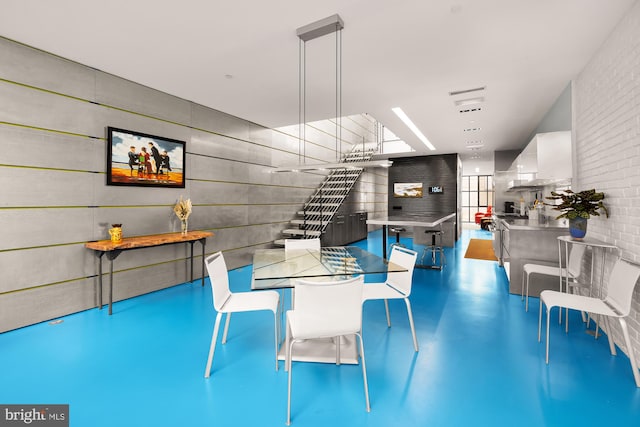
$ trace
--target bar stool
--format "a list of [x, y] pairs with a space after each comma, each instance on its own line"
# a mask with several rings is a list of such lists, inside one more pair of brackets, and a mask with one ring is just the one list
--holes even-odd
[[395, 243], [390, 244], [390, 250], [392, 250], [394, 246], [404, 247], [406, 246], [401, 243], [400, 242], [400, 234], [404, 232], [406, 232], [406, 228], [398, 226], [393, 226], [389, 228], [389, 232], [395, 234], [396, 238]]
[[[441, 270], [445, 262], [445, 258], [443, 246], [443, 236], [444, 232], [441, 230], [425, 230], [425, 234], [431, 237], [431, 244], [427, 244], [422, 255], [421, 262], [424, 266], [424, 258], [428, 251], [432, 252], [431, 253], [432, 266]], [[436, 264], [437, 258], [436, 254], [438, 252], [440, 253], [439, 262], [439, 266]]]

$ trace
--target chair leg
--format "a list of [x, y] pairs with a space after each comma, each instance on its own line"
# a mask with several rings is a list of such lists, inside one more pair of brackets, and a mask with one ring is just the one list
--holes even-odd
[[291, 333], [288, 322], [286, 319], [286, 314], [285, 316], [285, 344], [284, 342], [285, 348], [285, 363], [284, 365], [285, 371], [288, 371], [291, 357], [290, 351]]
[[384, 299], [384, 303], [385, 307], [387, 321], [388, 327], [391, 327], [390, 316], [388, 304], [388, 300], [386, 299]]
[[[635, 382], [637, 387], [640, 388], [640, 373], [638, 372], [638, 368], [636, 363], [635, 356], [632, 345], [630, 341], [628, 330], [626, 322], [623, 318], [619, 318], [620, 325], [622, 330], [628, 355], [630, 362]], [[609, 330], [609, 334], [611, 333]]]
[[[563, 279], [562, 270], [560, 271], [559, 280], [559, 292], [562, 293], [563, 291], [563, 283], [562, 285]], [[559, 324], [563, 323], [562, 322], [562, 310], [560, 307], [559, 312]], [[568, 292], [568, 287], [566, 291]]]
[[228, 331], [229, 326], [232, 313], [227, 313], [223, 335], [222, 340], [222, 344], [226, 344]]
[[542, 319], [543, 307], [544, 303], [541, 297], [539, 307], [539, 313], [538, 332], [538, 342], [542, 341], [541, 340], [541, 335]]
[[525, 311], [528, 312], [528, 308], [529, 292], [529, 284], [530, 276], [531, 275], [527, 274], [526, 283], [526, 294], [525, 299], [526, 297], [525, 304]]
[[[614, 342], [612, 337], [612, 333], [611, 324], [609, 316], [604, 316], [604, 320], [610, 349], [610, 353], [615, 356], [617, 354], [616, 351]], [[598, 324], [596, 321], [596, 325]]]
[[356, 334], [359, 339], [360, 344], [361, 362], [363, 374], [364, 385], [366, 404], [366, 408], [367, 412], [370, 412], [370, 401], [369, 397], [368, 384], [366, 370], [366, 366], [364, 348], [362, 336], [358, 333]]
[[334, 337], [336, 349], [336, 365], [340, 365], [341, 363], [341, 353], [340, 355], [341, 347], [341, 342], [340, 344], [341, 337], [339, 336], [335, 337]]
[[523, 269], [522, 279], [521, 296], [521, 301], [524, 301], [524, 297], [525, 283], [525, 276], [526, 274], [524, 270]]
[[274, 329], [275, 351], [275, 361], [276, 371], [278, 371], [278, 355], [279, 333], [279, 323], [278, 319], [280, 314], [276, 312], [274, 312]]
[[546, 363], [548, 366], [549, 360], [549, 346], [550, 336], [549, 332], [550, 324], [550, 317], [552, 306], [548, 306], [547, 309], [546, 330]]
[[287, 347], [287, 357], [285, 360], [285, 366], [288, 371], [288, 386], [287, 409], [287, 416], [286, 425], [290, 425], [291, 403], [291, 395], [292, 373], [292, 367], [291, 358], [292, 348], [295, 341], [292, 341]]
[[404, 300], [406, 304], [408, 316], [409, 321], [413, 339], [414, 349], [417, 353], [419, 350], [418, 344], [412, 312], [412, 311], [410, 302], [408, 298], [404, 298]]
[[209, 353], [205, 373], [205, 378], [210, 378], [210, 372], [213, 360], [216, 343], [221, 319], [223, 313], [218, 312], [215, 321], [214, 330], [213, 330]]

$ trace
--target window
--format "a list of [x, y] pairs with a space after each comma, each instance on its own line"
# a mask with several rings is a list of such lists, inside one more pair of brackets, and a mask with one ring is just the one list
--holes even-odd
[[493, 175], [471, 175], [462, 177], [461, 205], [462, 211], [462, 222], [475, 223], [475, 214], [478, 212], [486, 212], [488, 207], [493, 204]]

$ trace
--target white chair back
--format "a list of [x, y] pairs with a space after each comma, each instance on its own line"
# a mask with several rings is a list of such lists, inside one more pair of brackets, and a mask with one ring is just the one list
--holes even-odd
[[231, 295], [229, 287], [228, 270], [222, 252], [218, 252], [207, 257], [205, 261], [210, 279], [211, 284], [214, 308], [219, 312]]
[[297, 339], [334, 337], [359, 332], [362, 326], [362, 289], [364, 281], [363, 275], [354, 278], [338, 281], [319, 281], [295, 280], [294, 307]]
[[607, 295], [604, 301], [619, 310], [621, 316], [626, 317], [630, 312], [634, 290], [636, 284], [640, 276], [640, 266], [629, 262], [620, 258], [616, 261], [609, 279]]
[[400, 291], [407, 297], [411, 294], [413, 273], [417, 257], [417, 252], [403, 247], [394, 246], [389, 260], [390, 262], [401, 266], [409, 270], [405, 272], [388, 272], [386, 283], [390, 285], [394, 288]]
[[576, 278], [580, 276], [583, 255], [586, 249], [586, 245], [578, 244], [573, 244], [570, 252], [568, 261], [567, 266], [567, 270], [569, 277]]
[[313, 238], [309, 239], [285, 239], [285, 251], [298, 250], [303, 249], [307, 249], [317, 251], [321, 251], [321, 242], [319, 238]]

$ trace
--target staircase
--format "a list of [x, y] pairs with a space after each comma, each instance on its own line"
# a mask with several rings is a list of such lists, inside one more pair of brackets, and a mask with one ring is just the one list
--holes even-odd
[[338, 210], [340, 208], [363, 171], [363, 167], [350, 167], [349, 163], [365, 161], [369, 161], [378, 148], [373, 143], [370, 148], [357, 145], [343, 160], [345, 169], [334, 169], [327, 176], [316, 191], [305, 204], [302, 210], [297, 212], [297, 217], [290, 222], [290, 227], [282, 231], [283, 238], [274, 241], [274, 246], [284, 246], [284, 239], [291, 239], [296, 238], [301, 239], [320, 238]]

